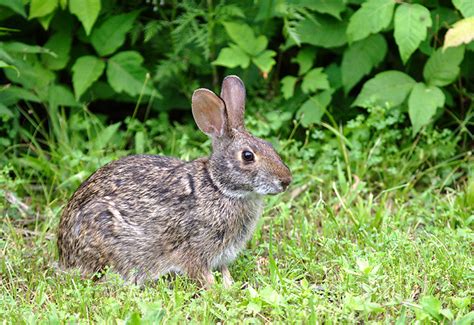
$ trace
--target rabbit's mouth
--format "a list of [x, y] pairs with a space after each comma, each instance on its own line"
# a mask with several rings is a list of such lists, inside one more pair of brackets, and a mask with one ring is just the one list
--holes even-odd
[[263, 195], [275, 195], [284, 192], [286, 188], [287, 187], [283, 186], [281, 182], [277, 180], [275, 180], [275, 181], [263, 184], [258, 185], [255, 190], [256, 193]]

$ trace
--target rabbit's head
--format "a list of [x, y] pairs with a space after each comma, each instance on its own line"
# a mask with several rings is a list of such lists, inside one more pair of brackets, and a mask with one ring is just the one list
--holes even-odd
[[243, 82], [236, 76], [227, 76], [223, 82], [220, 97], [208, 89], [197, 89], [194, 93], [192, 99], [192, 110], [194, 118], [201, 131], [211, 137], [213, 146], [213, 152], [210, 159], [210, 166], [209, 170], [213, 179], [221, 190], [227, 195], [235, 197], [241, 197], [251, 194], [276, 194], [284, 191], [291, 182], [291, 173], [271, 144], [250, 134], [245, 128], [244, 122], [245, 100], [245, 88]]

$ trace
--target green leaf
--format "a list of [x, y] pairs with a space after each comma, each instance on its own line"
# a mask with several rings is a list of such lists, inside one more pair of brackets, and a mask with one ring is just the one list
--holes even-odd
[[298, 79], [296, 77], [292, 76], [286, 76], [280, 81], [281, 85], [281, 90], [284, 98], [287, 99], [291, 98], [293, 96], [296, 83]]
[[442, 309], [440, 313], [446, 318], [449, 320], [453, 320], [454, 316], [451, 310], [449, 309]]
[[469, 17], [471, 18], [466, 18], [459, 21], [454, 24], [453, 27], [448, 30], [445, 36], [445, 42], [444, 40], [443, 51], [450, 47], [456, 47], [462, 44], [468, 44], [474, 40], [474, 17]]
[[310, 9], [322, 13], [326, 13], [335, 17], [341, 19], [340, 15], [346, 8], [345, 1], [341, 0], [301, 0], [296, 2], [297, 6]]
[[246, 53], [236, 45], [231, 43], [230, 47], [224, 48], [221, 50], [216, 60], [211, 63], [214, 65], [224, 66], [230, 68], [234, 68], [239, 66], [245, 69], [249, 66], [250, 62], [250, 58], [247, 53]]
[[48, 54], [42, 54], [41, 59], [44, 65], [48, 68], [52, 70], [60, 70], [66, 67], [69, 60], [69, 57], [72, 41], [71, 33], [66, 30], [61, 30], [52, 35], [44, 46], [44, 48], [48, 49], [57, 55], [55, 57]]
[[26, 13], [23, 2], [22, 0], [0, 0], [0, 6], [3, 6], [8, 8], [24, 17], [26, 17]]
[[394, 24], [394, 37], [399, 49], [402, 60], [404, 64], [418, 47], [422, 41], [426, 39], [428, 27], [432, 27], [432, 22], [429, 10], [423, 6], [418, 4], [412, 4], [402, 3], [397, 9], [395, 13]]
[[55, 79], [55, 74], [51, 71], [43, 67], [37, 59], [32, 57], [31, 59], [27, 61], [22, 59], [17, 59], [12, 62], [13, 66], [14, 64], [20, 72], [19, 76], [16, 71], [10, 69], [4, 70], [4, 72], [8, 79], [15, 83], [22, 84], [25, 88], [34, 90], [35, 93], [43, 99], [46, 96], [45, 91], [48, 87]]
[[30, 7], [29, 19], [40, 17], [43, 17], [54, 12], [58, 5], [58, 0], [31, 0]]
[[105, 63], [101, 59], [94, 56], [82, 56], [76, 60], [72, 68], [73, 75], [72, 80], [74, 91], [76, 99], [79, 99], [84, 92], [101, 76], [105, 68]]
[[440, 314], [442, 306], [441, 302], [436, 298], [431, 296], [426, 296], [420, 299], [420, 303], [423, 309], [423, 310], [436, 319], [439, 319]]
[[[466, 309], [470, 306], [471, 302], [471, 297], [467, 296], [465, 297], [452, 297], [451, 299], [455, 306], [459, 309]], [[472, 179], [470, 183], [472, 184], [473, 190], [474, 190], [474, 179]], [[471, 186], [468, 183], [467, 187]], [[474, 191], [473, 192], [474, 195]]]
[[45, 16], [41, 17], [38, 18], [38, 20], [44, 29], [47, 30], [49, 29], [49, 26], [52, 20], [55, 15], [55, 12], [53, 12]]
[[417, 83], [413, 88], [410, 94], [408, 102], [408, 110], [411, 123], [413, 127], [413, 134], [415, 135], [424, 126], [430, 123], [431, 119], [435, 115], [437, 108], [444, 106], [445, 100], [444, 93], [438, 87], [432, 86], [427, 86], [423, 83]]
[[20, 76], [20, 73], [18, 69], [13, 65], [11, 65], [6, 62], [2, 60], [0, 60], [0, 69], [12, 69], [16, 71], [17, 72], [17, 76]]
[[108, 126], [100, 131], [95, 140], [92, 144], [92, 146], [94, 149], [99, 151], [103, 149], [108, 145], [112, 138], [116, 135], [121, 123], [119, 122], [118, 122], [116, 123]]
[[72, 14], [76, 15], [81, 22], [85, 30], [87, 35], [89, 35], [91, 30], [99, 15], [101, 7], [101, 0], [69, 0], [69, 9]]
[[406, 74], [399, 71], [392, 70], [379, 73], [373, 78], [367, 81], [364, 85], [361, 92], [352, 105], [367, 108], [371, 106], [385, 106], [394, 107], [402, 104], [413, 87], [415, 82], [411, 77]]
[[331, 17], [320, 15], [316, 15], [311, 17], [306, 17], [296, 25], [296, 32], [300, 35], [301, 43], [305, 43], [326, 48], [332, 48], [342, 46], [347, 42], [346, 33], [347, 23], [344, 21], [340, 21]]
[[267, 73], [269, 72], [276, 62], [273, 58], [276, 54], [276, 52], [271, 50], [265, 50], [257, 56], [252, 59], [252, 61], [262, 72]]
[[67, 8], [67, 4], [68, 0], [59, 0], [59, 4], [62, 10], [65, 10]]
[[15, 108], [8, 108], [4, 103], [0, 101], [0, 120], [5, 121], [9, 120], [9, 119], [14, 117], [13, 110]]
[[473, 17], [474, 15], [474, 2], [471, 0], [452, 0], [453, 4], [462, 14], [465, 18]]
[[310, 70], [316, 57], [316, 49], [313, 47], [307, 47], [302, 49], [301, 49], [296, 57], [292, 59], [292, 62], [294, 62], [298, 63], [299, 67], [298, 75], [301, 76], [303, 75]]
[[100, 56], [106, 56], [113, 53], [124, 44], [127, 34], [132, 28], [134, 22], [139, 13], [135, 11], [130, 13], [113, 16], [104, 21], [101, 25], [96, 27], [93, 31], [90, 37], [91, 43]]
[[264, 301], [270, 305], [274, 306], [278, 306], [281, 303], [283, 299], [279, 293], [271, 287], [270, 286], [266, 286], [266, 287], [259, 291], [259, 295], [262, 299]]
[[329, 83], [327, 76], [323, 71], [323, 68], [315, 68], [308, 72], [303, 79], [302, 86], [301, 85], [302, 90], [304, 93], [308, 93], [316, 91], [318, 89], [328, 89], [330, 88]]
[[328, 80], [330, 84], [331, 88], [335, 89], [336, 90], [342, 87], [343, 86], [342, 84], [341, 67], [335, 63], [331, 63], [331, 64], [327, 66], [324, 70], [328, 77]]
[[223, 24], [228, 35], [239, 47], [247, 53], [252, 56], [256, 56], [260, 53], [267, 47], [268, 41], [266, 37], [262, 35], [256, 38], [254, 32], [250, 26], [246, 24], [231, 22], [224, 22]]
[[5, 105], [10, 106], [15, 104], [21, 100], [39, 103], [41, 100], [32, 92], [22, 87], [12, 86], [7, 88], [0, 91], [0, 103], [4, 103]]
[[31, 45], [18, 42], [0, 43], [1, 47], [5, 50], [11, 54], [15, 53], [16, 54], [32, 54], [45, 53], [54, 57], [57, 55], [48, 49], [40, 46], [35, 45]]
[[71, 91], [67, 87], [60, 85], [52, 85], [49, 89], [48, 101], [50, 106], [55, 107], [61, 106], [70, 107], [82, 107], [75, 99]]
[[341, 67], [342, 81], [346, 95], [365, 75], [370, 73], [372, 69], [382, 62], [387, 52], [387, 44], [384, 38], [381, 34], [374, 34], [360, 41], [355, 42], [345, 49], [342, 60]]
[[455, 324], [458, 325], [468, 325], [473, 323], [474, 321], [474, 311], [470, 311], [469, 313], [463, 316], [456, 319]]
[[363, 39], [372, 34], [377, 33], [389, 26], [391, 21], [395, 4], [395, 0], [368, 0], [362, 4], [362, 6], [351, 16], [347, 30], [347, 36], [351, 42]]
[[332, 88], [324, 91], [317, 95], [310, 97], [300, 108], [297, 113], [301, 120], [301, 122], [304, 127], [308, 127], [312, 124], [320, 122], [320, 121], [326, 110], [326, 109], [330, 102], [332, 97], [333, 92]]
[[107, 69], [107, 77], [110, 85], [117, 93], [124, 92], [131, 96], [135, 96], [141, 93], [142, 91], [147, 94], [151, 94], [151, 89], [148, 87], [144, 87], [145, 85], [147, 70], [142, 66], [143, 58], [138, 52], [132, 51], [125, 51], [117, 54], [109, 59]]
[[145, 135], [143, 131], [138, 131], [135, 135], [135, 151], [137, 154], [141, 154], [145, 152]]
[[464, 47], [460, 46], [455, 48], [449, 48], [444, 51], [442, 49], [438, 49], [428, 60], [424, 67], [423, 74], [424, 78], [429, 85], [444, 86], [453, 82], [459, 74], [460, 70], [459, 66], [463, 59], [464, 55]]

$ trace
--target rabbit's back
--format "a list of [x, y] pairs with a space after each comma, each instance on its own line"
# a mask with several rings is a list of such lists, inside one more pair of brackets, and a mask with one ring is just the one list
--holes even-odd
[[171, 271], [180, 271], [184, 268], [188, 274], [194, 263], [206, 263], [214, 267], [233, 259], [251, 234], [260, 210], [260, 200], [243, 201], [226, 199], [212, 181], [207, 167], [208, 159], [204, 158], [189, 162], [167, 157], [141, 155], [126, 157], [102, 167], [80, 186], [68, 204], [62, 216], [58, 237], [61, 265], [68, 267], [79, 267], [85, 274], [98, 271], [109, 265], [126, 278], [131, 278], [138, 282], [147, 277], [153, 277]]

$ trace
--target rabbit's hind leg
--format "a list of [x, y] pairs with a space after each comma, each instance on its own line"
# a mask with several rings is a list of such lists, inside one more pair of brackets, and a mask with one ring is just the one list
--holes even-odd
[[212, 287], [214, 285], [215, 281], [214, 276], [211, 271], [212, 270], [208, 267], [198, 266], [194, 264], [194, 265], [190, 266], [185, 269], [185, 273], [191, 278], [196, 281], [205, 288], [208, 289]]
[[234, 282], [227, 265], [222, 265], [220, 268], [222, 276], [223, 284], [224, 288], [228, 289], [229, 288], [233, 285]]

